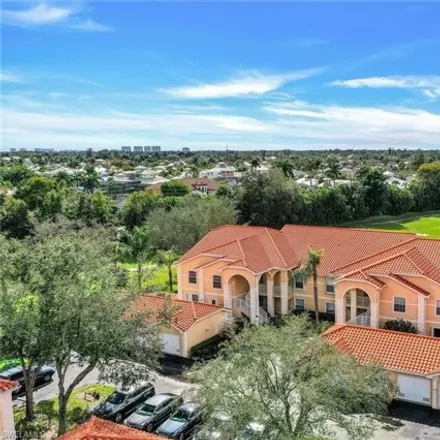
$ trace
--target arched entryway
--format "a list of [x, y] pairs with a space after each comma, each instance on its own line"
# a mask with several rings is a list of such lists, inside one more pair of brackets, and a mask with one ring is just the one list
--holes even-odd
[[345, 293], [343, 298], [344, 310], [344, 321], [349, 324], [365, 326], [370, 326], [371, 322], [371, 301], [368, 293], [361, 289], [357, 288], [352, 288]]
[[263, 308], [267, 313], [268, 310], [268, 281], [271, 280], [270, 276], [271, 275], [267, 273], [263, 273], [259, 278], [258, 289], [259, 307]]
[[232, 275], [228, 282], [228, 293], [230, 297], [231, 304], [233, 316], [241, 316], [242, 314], [250, 318], [252, 314], [250, 304], [250, 284], [246, 277], [240, 274]]

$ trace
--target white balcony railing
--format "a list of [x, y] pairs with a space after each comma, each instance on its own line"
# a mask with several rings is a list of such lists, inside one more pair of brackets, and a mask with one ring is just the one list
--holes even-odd
[[370, 301], [369, 297], [363, 297], [365, 296], [360, 297], [358, 296], [356, 300], [357, 307], [368, 308], [370, 308]]
[[363, 326], [369, 327], [370, 325], [371, 320], [370, 315], [368, 312], [366, 312], [355, 317], [355, 318], [348, 321], [347, 320], [347, 324]]
[[259, 284], [259, 295], [265, 295], [263, 296], [267, 295], [267, 285], [263, 284]]
[[276, 297], [281, 297], [281, 286], [279, 285], [274, 285], [273, 288], [273, 296]]
[[268, 314], [263, 308], [259, 307], [259, 323], [261, 324], [268, 323], [270, 319]]
[[240, 311], [244, 314], [249, 317], [251, 317], [250, 306], [243, 298], [238, 297], [234, 297], [233, 299], [232, 297], [232, 307], [240, 309]]

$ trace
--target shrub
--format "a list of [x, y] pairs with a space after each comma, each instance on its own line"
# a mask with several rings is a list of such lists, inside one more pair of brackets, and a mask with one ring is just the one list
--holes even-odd
[[384, 327], [384, 329], [389, 330], [408, 333], [412, 333], [416, 334], [417, 332], [417, 328], [409, 321], [401, 319], [393, 319], [385, 322]]

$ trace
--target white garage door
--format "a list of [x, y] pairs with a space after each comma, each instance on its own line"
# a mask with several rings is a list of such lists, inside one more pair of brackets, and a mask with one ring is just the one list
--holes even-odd
[[162, 333], [160, 337], [161, 337], [162, 350], [164, 353], [176, 355], [180, 355], [180, 339], [178, 335], [170, 334], [166, 333]]
[[400, 399], [424, 404], [431, 404], [431, 380], [414, 376], [398, 374], [397, 379], [398, 390], [398, 394]]

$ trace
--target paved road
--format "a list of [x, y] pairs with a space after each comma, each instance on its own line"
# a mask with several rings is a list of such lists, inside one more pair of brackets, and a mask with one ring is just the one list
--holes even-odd
[[[181, 394], [184, 390], [188, 388], [187, 384], [169, 377], [163, 376], [155, 373], [153, 381], [154, 381], [157, 393], [170, 392]], [[58, 395], [58, 376], [55, 374], [52, 382], [39, 388], [34, 393], [35, 403], [54, 397]], [[70, 384], [81, 370], [78, 366], [70, 366], [66, 379], [66, 387]], [[80, 384], [81, 385], [99, 382], [99, 374], [97, 370], [93, 370]], [[24, 397], [18, 397], [15, 402], [19, 404], [24, 401]]]

